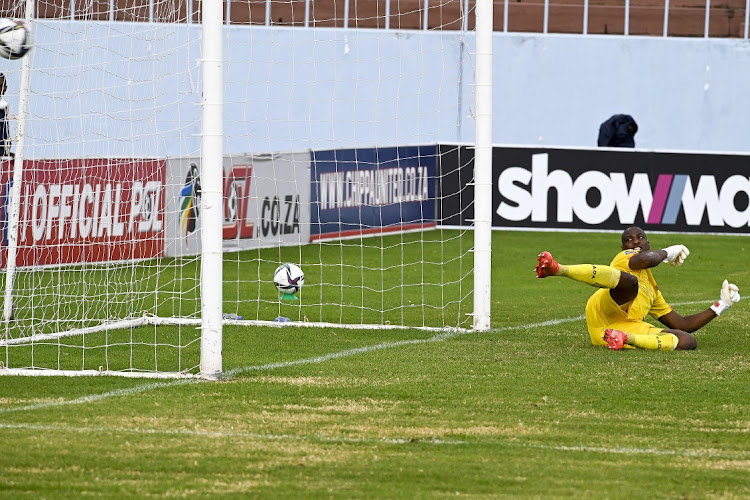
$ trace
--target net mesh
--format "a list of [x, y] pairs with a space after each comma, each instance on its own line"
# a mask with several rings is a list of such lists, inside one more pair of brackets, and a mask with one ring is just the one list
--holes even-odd
[[[12, 149], [22, 162], [15, 279], [2, 275], [14, 317], [4, 325], [4, 367], [142, 373], [166, 372], [195, 373], [199, 370], [202, 278], [221, 283], [224, 314], [247, 325], [283, 319], [306, 324], [448, 328], [471, 327], [472, 273], [472, 233], [443, 225], [439, 215], [443, 187], [440, 142], [460, 143], [473, 136], [470, 101], [467, 2], [458, 1], [429, 2], [429, 7], [395, 2], [310, 2], [291, 0], [234, 2], [224, 5], [223, 234], [223, 276], [201, 276], [201, 20], [200, 2], [141, 2], [37, 3], [33, 29], [36, 43], [24, 62], [0, 60], [6, 78]], [[282, 297], [272, 282], [274, 270], [284, 262], [297, 263], [305, 273], [304, 287], [292, 297]], [[8, 270], [7, 251], [15, 158], [5, 158], [2, 169], [4, 238], [3, 268]], [[25, 17], [25, 2], [5, 2], [1, 9], [6, 17]], [[24, 63], [29, 67], [28, 109], [24, 117], [17, 116], [23, 94]], [[22, 151], [17, 134], [20, 120], [26, 120]]]

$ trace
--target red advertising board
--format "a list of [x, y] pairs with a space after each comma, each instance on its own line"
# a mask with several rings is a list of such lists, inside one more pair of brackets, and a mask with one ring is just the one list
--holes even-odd
[[[28, 160], [24, 162], [19, 211], [17, 267], [103, 262], [150, 258], [162, 255], [164, 250], [164, 190], [166, 161], [149, 159], [73, 159], [69, 160]], [[2, 231], [2, 267], [6, 266], [13, 165], [13, 161], [3, 161], [0, 187]]]

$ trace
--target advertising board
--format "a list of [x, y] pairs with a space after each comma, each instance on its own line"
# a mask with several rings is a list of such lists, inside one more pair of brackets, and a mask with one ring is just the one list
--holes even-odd
[[[164, 217], [163, 219], [165, 160], [105, 159], [74, 159], [70, 160], [25, 160], [19, 210], [17, 267], [42, 266], [77, 263], [88, 263], [140, 259], [160, 256], [163, 251]], [[0, 185], [2, 232], [2, 267], [7, 257], [8, 231], [13, 165], [13, 161], [4, 161], [2, 165]]]
[[437, 146], [420, 146], [312, 151], [311, 240], [338, 238], [435, 227], [436, 194]]
[[[310, 153], [295, 153], [251, 156], [243, 155], [226, 156], [223, 161], [224, 206], [223, 239], [224, 251], [230, 251], [264, 247], [306, 244], [310, 241]], [[166, 215], [166, 245], [165, 254], [169, 256], [196, 255], [201, 252], [200, 230], [201, 226], [200, 208], [201, 180], [200, 158], [179, 158], [167, 160], [168, 181]]]
[[[623, 150], [587, 150], [497, 147], [493, 149], [493, 227], [518, 228], [599, 230], [621, 230], [626, 226], [636, 225], [650, 231], [718, 233], [750, 233], [750, 155], [681, 153]], [[471, 149], [441, 146], [443, 170], [448, 177], [441, 184], [442, 190], [440, 211], [446, 224], [467, 225], [473, 217], [473, 162]]]

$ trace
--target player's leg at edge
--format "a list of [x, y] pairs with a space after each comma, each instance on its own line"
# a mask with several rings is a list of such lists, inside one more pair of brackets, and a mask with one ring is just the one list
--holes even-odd
[[664, 330], [660, 333], [654, 334], [629, 334], [620, 330], [608, 328], [604, 329], [602, 338], [607, 343], [607, 347], [612, 350], [620, 350], [626, 345], [643, 349], [652, 350], [691, 350], [697, 348], [697, 343], [694, 336], [686, 332], [670, 330]]
[[548, 251], [543, 251], [538, 256], [538, 265], [534, 268], [537, 274], [537, 278], [545, 278], [551, 276], [562, 276], [599, 288], [605, 288], [614, 289], [622, 287], [627, 288], [629, 294], [637, 295], [637, 279], [629, 274], [609, 266], [588, 264], [566, 265], [559, 264]]

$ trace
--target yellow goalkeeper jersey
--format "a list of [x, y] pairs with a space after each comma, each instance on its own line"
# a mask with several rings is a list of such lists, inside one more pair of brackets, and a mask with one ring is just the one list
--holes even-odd
[[673, 309], [665, 300], [656, 283], [650, 269], [638, 270], [634, 270], [630, 269], [629, 264], [630, 259], [639, 252], [629, 249], [622, 251], [615, 256], [610, 266], [622, 271], [627, 272], [637, 277], [639, 284], [639, 291], [637, 297], [629, 304], [625, 304], [620, 307], [626, 312], [629, 319], [638, 320], [643, 321], [648, 314], [657, 319], [673, 310]]

